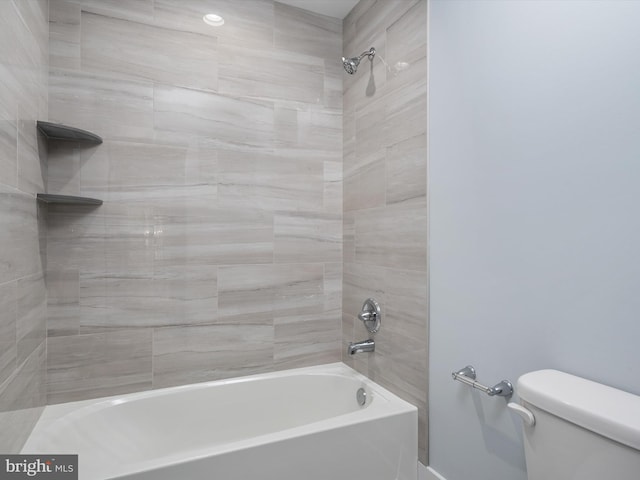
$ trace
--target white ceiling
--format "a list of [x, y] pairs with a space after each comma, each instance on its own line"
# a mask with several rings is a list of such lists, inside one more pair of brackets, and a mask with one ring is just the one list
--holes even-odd
[[324, 15], [341, 19], [345, 17], [358, 2], [360, 0], [277, 0], [279, 2], [307, 10]]

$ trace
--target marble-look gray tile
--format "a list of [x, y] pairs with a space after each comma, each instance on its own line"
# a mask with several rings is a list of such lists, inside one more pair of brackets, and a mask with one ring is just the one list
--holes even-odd
[[218, 153], [217, 149], [211, 148], [206, 145], [206, 140], [202, 141], [197, 141], [187, 147], [187, 152], [185, 170], [185, 182], [190, 185], [195, 185], [201, 183], [205, 183], [211, 185], [217, 185], [218, 162], [217, 161]]
[[105, 235], [104, 239], [105, 263], [104, 270], [84, 270], [98, 278], [102, 274], [105, 279], [123, 277], [134, 282], [138, 279], [153, 277], [156, 251], [163, 241], [163, 228], [152, 215], [143, 221], [138, 223], [121, 224], [111, 218], [105, 218]]
[[342, 110], [343, 106], [343, 77], [345, 73], [339, 57], [335, 58], [331, 57], [327, 59], [324, 59], [324, 106], [333, 109]]
[[83, 196], [95, 197], [107, 200], [105, 192], [108, 192], [109, 182], [110, 158], [109, 151], [112, 141], [106, 140], [103, 144], [79, 149], [80, 165], [80, 195]]
[[81, 185], [81, 150], [71, 142], [52, 142], [47, 149], [47, 176], [46, 180], [47, 186], [47, 193], [67, 195], [80, 195]]
[[[218, 86], [217, 57], [217, 38], [168, 28], [163, 28], [86, 12], [82, 12], [81, 60], [83, 72], [109, 72], [165, 84], [204, 90], [216, 91]], [[130, 35], [134, 30], [136, 35]]]
[[372, 46], [378, 51], [373, 63], [360, 68], [357, 76], [345, 76], [343, 80], [344, 241], [343, 323], [343, 349], [347, 338], [358, 341], [366, 332], [356, 316], [364, 297], [373, 296], [382, 304], [383, 328], [376, 336], [376, 353], [363, 357], [351, 357], [342, 351], [344, 361], [419, 408], [419, 458], [427, 461], [427, 430], [426, 409], [427, 387], [427, 298], [426, 119], [427, 96], [426, 73], [426, 0], [383, 2], [372, 0], [362, 0], [343, 22], [344, 50], [357, 53]]
[[12, 2], [19, 20], [9, 14], [9, 22], [13, 24], [14, 30], [2, 28], [4, 35], [6, 31], [8, 41], [2, 42], [8, 46], [10, 60], [6, 63], [12, 72], [11, 76], [17, 81], [19, 86], [18, 91], [19, 95], [16, 99], [18, 107], [18, 120], [42, 118], [46, 117], [48, 54], [48, 2], [44, 0], [33, 0], [28, 2], [16, 1]]
[[[369, 43], [379, 32], [383, 32], [409, 11], [414, 4], [421, 0], [404, 0], [391, 2], [385, 1], [377, 1], [369, 5], [363, 5], [354, 18], [356, 25], [355, 34], [355, 41], [365, 43]], [[426, 17], [423, 26], [426, 28]]]
[[47, 294], [43, 273], [41, 273], [21, 278], [16, 282], [17, 294], [17, 314], [16, 325], [17, 347], [17, 358], [18, 364], [23, 363], [38, 347], [46, 338], [46, 312]]
[[[78, 157], [51, 174], [54, 185], [106, 200], [104, 205], [93, 210], [51, 208], [47, 217], [49, 273], [57, 276], [50, 304], [50, 334], [55, 382], [50, 387], [50, 398], [59, 401], [97, 396], [100, 385], [89, 377], [99, 364], [89, 351], [105, 356], [93, 342], [110, 343], [101, 337], [127, 332], [136, 335], [155, 330], [154, 355], [154, 387], [267, 371], [296, 361], [332, 361], [340, 357], [341, 264], [336, 257], [342, 226], [342, 126], [340, 21], [294, 10], [278, 21], [280, 47], [274, 45], [275, 7], [271, 0], [218, 0], [214, 6], [207, 0], [152, 0], [126, 4], [109, 0], [81, 0], [81, 31], [77, 28], [78, 8], [70, 4], [53, 13], [52, 34], [58, 45], [52, 50], [51, 119], [95, 131], [106, 139], [104, 145], [79, 151]], [[152, 63], [155, 53], [171, 51], [177, 38], [216, 47], [204, 76], [173, 75], [164, 59]], [[99, 372], [107, 391], [149, 388], [147, 377], [128, 373], [126, 367], [143, 361], [125, 352], [123, 367], [114, 365]], [[280, 241], [302, 246], [295, 264], [274, 264], [275, 224], [281, 228]], [[160, 31], [170, 33], [157, 41], [164, 46], [145, 58], [125, 49], [117, 56], [110, 47], [136, 45], [148, 49]], [[320, 333], [336, 340], [316, 342], [312, 325], [298, 321], [319, 312], [329, 329]], [[218, 30], [204, 25], [201, 17], [214, 7], [228, 22]], [[211, 79], [217, 62], [219, 66], [219, 92], [204, 91], [212, 86], [181, 81]], [[274, 366], [274, 318], [280, 319], [279, 362]], [[254, 360], [234, 356], [246, 343], [260, 352]], [[316, 247], [316, 238], [339, 238], [328, 250]], [[331, 232], [314, 233], [304, 218], [311, 216], [321, 231], [328, 222]], [[318, 38], [309, 42], [289, 43], [307, 30]], [[64, 363], [87, 357], [87, 369]], [[186, 62], [183, 70], [192, 73], [203, 66]], [[291, 342], [297, 339], [306, 346], [298, 352]], [[73, 56], [82, 51], [82, 71]], [[289, 217], [305, 220], [291, 223]]]
[[79, 333], [80, 318], [79, 313], [79, 269], [60, 268], [58, 269], [49, 269], [46, 273], [47, 303], [47, 337], [55, 336], [74, 335]]
[[274, 350], [274, 361], [276, 369], [294, 368], [340, 361], [341, 353], [341, 347], [340, 316], [335, 314], [329, 316], [321, 313], [291, 317], [275, 317], [274, 322], [274, 333], [275, 337]]
[[33, 194], [46, 191], [46, 174], [47, 170], [46, 161], [46, 151], [45, 140], [39, 137], [36, 126], [37, 111], [32, 115], [28, 115], [22, 116], [22, 109], [19, 114], [18, 129], [18, 186], [21, 191]]
[[324, 211], [328, 213], [341, 213], [343, 210], [343, 182], [342, 171], [343, 165], [341, 161], [324, 161], [324, 187], [323, 191], [324, 207]]
[[335, 262], [340, 261], [342, 253], [342, 234], [341, 215], [307, 212], [276, 212], [274, 219], [275, 249], [275, 263], [296, 263]]
[[17, 318], [17, 282], [11, 281], [0, 285], [0, 310], [2, 314], [0, 317], [0, 386], [17, 369], [17, 336], [16, 332]]
[[166, 217], [159, 224], [162, 231], [162, 237], [155, 249], [155, 265], [215, 265], [272, 263], [274, 255], [274, 240], [273, 213], [264, 211], [244, 209], [219, 209], [213, 206], [206, 210], [207, 216], [189, 215], [185, 218], [176, 216]]
[[357, 211], [360, 200], [359, 193], [360, 175], [356, 172], [343, 178], [343, 209], [344, 213], [352, 213], [355, 209]]
[[2, 41], [0, 47], [0, 117], [17, 123], [19, 101], [27, 94], [23, 81], [24, 74], [21, 70], [22, 59], [15, 54], [21, 50], [14, 46], [15, 39], [21, 39], [24, 35], [20, 30], [21, 22], [12, 1], [0, 2], [0, 29]]
[[108, 184], [113, 187], [132, 186], [154, 186], [163, 189], [171, 185], [184, 185], [186, 173], [187, 147], [181, 146], [160, 145], [145, 143], [122, 142], [112, 141], [106, 147], [108, 154]]
[[46, 350], [44, 334], [46, 299], [42, 273], [44, 260], [41, 244], [44, 234], [34, 193], [43, 190], [46, 167], [40, 161], [38, 139], [35, 127], [36, 119], [47, 117], [48, 27], [48, 0], [15, 1], [0, 1], [0, 246], [0, 352], [0, 450], [9, 453], [18, 453], [38, 418], [45, 403], [45, 361]]
[[426, 133], [427, 88], [426, 75], [426, 57], [412, 66], [409, 71], [397, 76], [390, 84], [397, 84], [395, 88], [386, 95], [385, 102], [385, 119], [383, 137], [385, 146], [391, 146], [408, 139]]
[[342, 313], [341, 332], [342, 336], [341, 349], [341, 361], [354, 369], [354, 356], [348, 354], [348, 346], [350, 342], [360, 341], [354, 336], [356, 317]]
[[56, 303], [48, 304], [47, 309], [47, 336], [50, 337], [75, 335], [79, 334], [80, 328], [80, 322], [81, 314], [79, 302], [67, 303], [62, 304]]
[[389, 25], [386, 31], [387, 40], [386, 49], [386, 59], [392, 70], [408, 68], [398, 62], [405, 62], [412, 63], [415, 58], [420, 58], [426, 56], [427, 32], [426, 26], [427, 16], [427, 1], [423, 0], [419, 0], [410, 8], [406, 10], [398, 20]]
[[386, 105], [384, 96], [377, 96], [363, 108], [356, 111], [356, 129], [355, 133], [356, 137], [356, 142], [355, 149], [357, 157], [357, 163], [356, 167], [360, 167], [364, 166], [371, 161], [371, 157], [379, 158], [385, 146], [385, 138], [384, 133], [388, 121], [385, 110]]
[[[346, 263], [344, 266], [343, 279], [342, 310], [344, 314], [356, 317], [361, 310], [364, 301], [368, 298], [374, 298], [381, 306], [384, 316], [385, 306], [385, 301], [384, 280], [386, 272], [385, 268], [374, 265], [367, 265], [352, 263]], [[362, 334], [366, 334], [366, 329], [359, 320], [355, 328]]]
[[347, 39], [352, 38], [356, 35], [356, 31], [355, 27], [357, 20], [375, 4], [379, 0], [360, 0], [352, 9], [343, 20], [343, 38]]
[[54, 271], [67, 270], [72, 268], [81, 271], [104, 271], [106, 267], [105, 239], [106, 235], [105, 219], [103, 215], [96, 213], [93, 208], [50, 205], [46, 216], [47, 234], [47, 271]]
[[78, 0], [56, 0], [54, 5], [50, 8], [49, 21], [49, 29], [50, 67], [55, 68], [62, 68], [79, 70], [81, 66], [80, 40], [81, 34], [81, 2]]
[[341, 261], [338, 263], [324, 263], [324, 292], [325, 296], [324, 301], [324, 312], [328, 315], [335, 315], [340, 317], [342, 309], [342, 294], [343, 266]]
[[186, 136], [201, 136], [213, 138], [222, 146], [230, 148], [268, 149], [272, 147], [274, 133], [273, 106], [270, 102], [241, 98], [237, 98], [165, 85], [156, 85], [154, 92], [154, 124], [157, 131], [177, 132]]
[[48, 63], [48, 42], [49, 30], [48, 26], [49, 4], [49, 0], [41, 0], [19, 1], [13, 0], [20, 16], [28, 32], [30, 39], [30, 43], [29, 47], [32, 53], [31, 59], [35, 61], [35, 65], [45, 68]]
[[128, 0], [125, 4], [120, 0], [78, 0], [81, 2], [82, 10], [88, 12], [125, 20], [138, 21], [145, 21], [149, 22], [153, 21], [154, 15], [154, 6], [155, 0]]
[[51, 69], [49, 79], [49, 120], [74, 126], [91, 131], [103, 137], [118, 140], [150, 140], [154, 138], [153, 84], [149, 82], [136, 82], [103, 74], [97, 74], [59, 69]]
[[343, 156], [342, 160], [343, 166], [343, 180], [354, 173], [359, 166], [355, 147], [356, 147], [355, 124], [355, 112], [344, 112], [343, 130], [344, 134], [343, 141]]
[[218, 275], [219, 317], [221, 322], [234, 321], [259, 324], [269, 322], [276, 316], [313, 313], [324, 309], [323, 280], [323, 264], [289, 264], [280, 265], [220, 266]]
[[322, 58], [292, 53], [270, 48], [259, 49], [243, 47], [233, 44], [222, 43], [219, 47], [219, 92], [231, 96], [254, 97], [272, 100], [283, 100], [310, 103], [322, 103], [324, 99], [324, 62]]
[[321, 211], [323, 207], [323, 159], [286, 149], [279, 149], [276, 153], [260, 154], [222, 150], [218, 153], [219, 171], [219, 179], [218, 190], [220, 207], [233, 208], [263, 209], [270, 211]]
[[[18, 132], [16, 119], [3, 118], [0, 114], [0, 183], [13, 187], [17, 187], [18, 163], [17, 145], [18, 139]], [[3, 73], [0, 70], [0, 75]]]
[[155, 267], [153, 273], [145, 274], [126, 271], [102, 274], [80, 274], [80, 296], [79, 300], [81, 308], [80, 333], [92, 333], [131, 328], [160, 327], [164, 326], [210, 324], [216, 320], [217, 306], [217, 272], [215, 267], [207, 266], [172, 266]]
[[393, 335], [402, 335], [421, 340], [426, 346], [427, 336], [427, 319], [428, 315], [427, 286], [427, 277], [423, 271], [416, 271], [393, 269], [387, 269], [384, 282], [385, 296], [385, 328]]
[[387, 148], [385, 161], [386, 171], [386, 204], [392, 204], [406, 202], [426, 204], [427, 182], [427, 142], [426, 133], [406, 140]]
[[[170, 182], [166, 185], [159, 184], [141, 185], [110, 185], [106, 194], [103, 187], [88, 187], [82, 189], [83, 193], [90, 193], [94, 196], [105, 199], [107, 203], [105, 207], [101, 207], [100, 212], [104, 213], [107, 223], [111, 217], [116, 221], [123, 221], [125, 225], [133, 226], [133, 219], [137, 220], [140, 225], [144, 224], [146, 228], [166, 223], [166, 218], [173, 216], [198, 216], [198, 212], [207, 211], [216, 206], [218, 186], [205, 182], [200, 183], [196, 182], [191, 184], [177, 185]], [[155, 232], [156, 240], [160, 240], [161, 232]], [[119, 214], [111, 214], [119, 210]], [[145, 231], [148, 236], [150, 231]]]
[[269, 371], [273, 364], [273, 353], [274, 329], [272, 320], [262, 325], [226, 325], [192, 326], [176, 328], [163, 328], [155, 330], [153, 346], [153, 388], [159, 388], [176, 385], [214, 380]]
[[[230, 44], [255, 48], [269, 47], [273, 45], [274, 8], [272, 0], [217, 0], [213, 3], [209, 0], [195, 0], [183, 1], [178, 3], [173, 0], [154, 0], [155, 24], [165, 27], [217, 37], [221, 41]], [[216, 13], [225, 19], [225, 26], [218, 28], [210, 26], [203, 22], [202, 17], [208, 13]]]
[[33, 196], [22, 193], [0, 184], [0, 203], [3, 207], [0, 213], [0, 243], [3, 247], [0, 251], [0, 284], [42, 271], [42, 262], [40, 251], [36, 201]]
[[356, 231], [355, 238], [356, 262], [410, 270], [426, 271], [427, 259], [426, 255], [427, 235], [427, 214], [426, 207], [410, 207], [404, 208], [390, 207], [373, 209], [359, 212], [356, 216]]
[[37, 348], [0, 387], [0, 432], [0, 448], [3, 452], [12, 453], [19, 453], [39, 418], [46, 403], [45, 379], [46, 375], [46, 347], [43, 341]]
[[47, 346], [48, 351], [47, 372], [47, 403], [51, 404], [132, 392], [151, 388], [152, 374], [152, 331], [148, 329], [135, 329], [95, 334], [48, 338]]
[[273, 295], [272, 311], [274, 316], [283, 316], [303, 314], [315, 312], [323, 308], [324, 297], [323, 264], [290, 264], [288, 265], [272, 265], [271, 284], [271, 288]]
[[285, 50], [323, 58], [334, 58], [339, 59], [342, 45], [342, 22], [338, 19], [310, 12], [306, 10], [275, 2], [274, 7], [275, 16], [274, 33], [274, 47]]
[[343, 264], [351, 263], [355, 263], [355, 213], [351, 212], [345, 211], [343, 215]]
[[317, 106], [303, 106], [280, 103], [275, 104], [276, 146], [282, 148], [290, 148], [298, 150], [307, 155], [326, 156], [335, 161], [341, 160], [342, 148], [342, 118], [341, 111]]
[[385, 182], [386, 176], [384, 156], [378, 158], [378, 154], [384, 155], [384, 151], [380, 150], [370, 162], [358, 169], [346, 179], [346, 186], [348, 190], [347, 198], [349, 202], [345, 202], [345, 210], [359, 210], [384, 206], [386, 202], [386, 197]]
[[32, 32], [29, 27], [30, 19], [23, 16], [23, 9], [30, 6], [22, 5], [30, 2], [15, 2], [12, 0], [2, 1], [0, 8], [0, 30], [3, 40], [4, 40], [0, 46], [0, 63], [15, 68], [23, 68], [39, 64], [42, 53], [42, 46], [38, 45], [38, 31]]

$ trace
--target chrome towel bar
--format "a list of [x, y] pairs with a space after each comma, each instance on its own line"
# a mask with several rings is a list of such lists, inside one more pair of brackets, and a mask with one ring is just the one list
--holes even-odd
[[476, 381], [476, 371], [474, 367], [469, 365], [460, 370], [452, 372], [452, 378], [460, 382], [473, 388], [477, 389], [490, 396], [498, 396], [507, 397], [513, 395], [513, 385], [507, 380], [503, 380], [492, 387], [488, 387]]

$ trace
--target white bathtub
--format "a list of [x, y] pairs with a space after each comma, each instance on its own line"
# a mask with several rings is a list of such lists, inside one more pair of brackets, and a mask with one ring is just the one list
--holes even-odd
[[[79, 453], [79, 479], [84, 480], [120, 479], [143, 480], [194, 480], [198, 479], [235, 480], [415, 480], [417, 468], [417, 409], [342, 363], [332, 364], [212, 382], [189, 385], [101, 399], [47, 406], [21, 453], [46, 454]], [[362, 387], [367, 393], [365, 406], [358, 405], [355, 392]]]

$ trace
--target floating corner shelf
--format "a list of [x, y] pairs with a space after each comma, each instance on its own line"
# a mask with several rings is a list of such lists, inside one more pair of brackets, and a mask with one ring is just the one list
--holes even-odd
[[97, 145], [102, 143], [103, 141], [101, 137], [91, 132], [77, 128], [49, 122], [41, 121], [37, 121], [37, 128], [48, 140], [65, 141], [70, 141], [80, 143]]
[[37, 200], [49, 204], [54, 204], [94, 206], [101, 205], [103, 204], [103, 200], [86, 197], [63, 195], [37, 193]]

